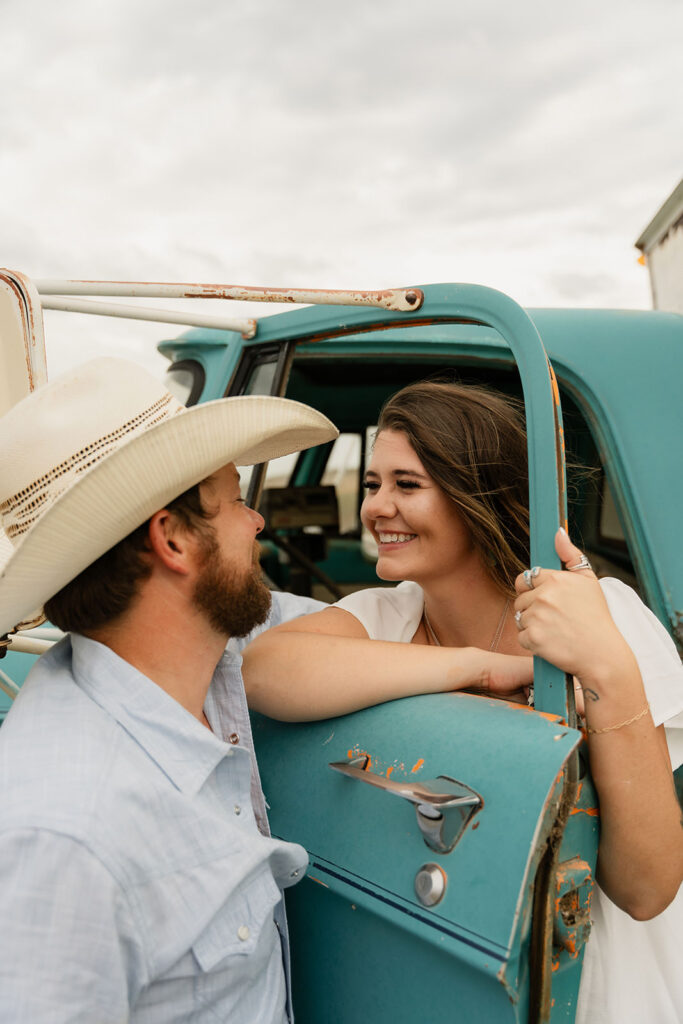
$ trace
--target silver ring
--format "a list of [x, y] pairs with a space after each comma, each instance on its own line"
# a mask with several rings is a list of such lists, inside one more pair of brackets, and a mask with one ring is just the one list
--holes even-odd
[[522, 612], [518, 610], [514, 615], [514, 619], [518, 630], [520, 631], [524, 628], [521, 622]]
[[579, 571], [588, 569], [592, 571], [592, 565], [584, 554], [582, 554], [580, 560], [576, 564], [571, 566], [567, 565], [566, 568], [569, 571]]
[[538, 577], [541, 571], [539, 565], [532, 568], [525, 570], [523, 574], [524, 581], [529, 589], [534, 590], [534, 585], [533, 580]]

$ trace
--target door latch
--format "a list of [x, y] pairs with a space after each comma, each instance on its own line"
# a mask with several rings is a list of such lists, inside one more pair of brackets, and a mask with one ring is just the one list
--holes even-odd
[[440, 776], [435, 779], [422, 782], [412, 781], [395, 781], [368, 770], [369, 756], [359, 756], [346, 761], [329, 763], [329, 767], [353, 779], [369, 784], [406, 800], [415, 806], [417, 822], [425, 842], [435, 852], [447, 854], [454, 848], [472, 817], [483, 805], [482, 797], [469, 787], [447, 776]]

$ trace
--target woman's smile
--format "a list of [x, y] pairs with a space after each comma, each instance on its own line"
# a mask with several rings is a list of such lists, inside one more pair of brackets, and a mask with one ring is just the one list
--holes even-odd
[[403, 545], [415, 539], [418, 535], [410, 533], [393, 533], [378, 530], [377, 533], [378, 542], [382, 547]]
[[429, 475], [403, 432], [383, 429], [377, 437], [365, 480], [366, 494], [361, 511], [361, 519], [377, 541], [379, 553], [377, 571], [379, 577], [388, 580], [411, 580], [422, 583], [450, 572], [472, 557], [473, 549], [470, 535], [455, 505]]

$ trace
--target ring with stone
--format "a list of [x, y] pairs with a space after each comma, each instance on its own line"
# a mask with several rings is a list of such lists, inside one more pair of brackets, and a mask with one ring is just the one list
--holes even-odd
[[525, 570], [523, 574], [524, 581], [529, 589], [534, 589], [534, 585], [533, 580], [538, 577], [541, 571], [539, 565], [532, 568]]
[[576, 564], [571, 566], [567, 565], [566, 568], [569, 571], [592, 570], [592, 566], [590, 562], [584, 554], [582, 554], [580, 560]]
[[524, 628], [521, 621], [522, 613], [521, 611], [517, 610], [514, 615], [514, 619], [518, 630], [520, 631]]

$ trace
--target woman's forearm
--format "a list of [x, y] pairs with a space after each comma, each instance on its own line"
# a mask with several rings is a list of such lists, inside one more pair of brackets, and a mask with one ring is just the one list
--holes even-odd
[[249, 705], [255, 710], [284, 721], [305, 721], [338, 716], [391, 700], [426, 693], [478, 688], [497, 693], [515, 692], [531, 680], [531, 659], [487, 653], [476, 648], [435, 648], [419, 645], [273, 629], [261, 634], [244, 651], [243, 673]]
[[675, 896], [683, 878], [683, 822], [672, 780], [672, 773], [662, 729], [655, 729], [649, 711], [639, 717], [647, 703], [638, 667], [630, 650], [626, 648], [618, 662], [581, 680], [585, 696], [591, 769], [600, 804], [601, 832], [598, 863], [598, 878], [603, 888], [614, 902], [636, 919], [648, 919], [660, 913]]

